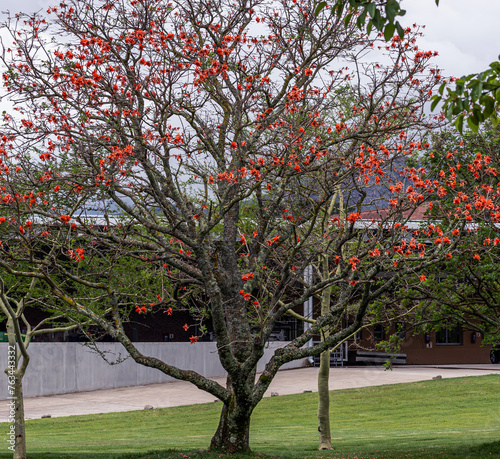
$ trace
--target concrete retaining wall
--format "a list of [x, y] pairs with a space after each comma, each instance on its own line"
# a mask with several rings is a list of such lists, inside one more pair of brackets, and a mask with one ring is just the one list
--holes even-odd
[[[30, 362], [23, 381], [24, 396], [28, 397], [58, 394], [168, 382], [175, 380], [157, 370], [135, 363], [131, 358], [127, 358], [127, 353], [119, 343], [99, 343], [99, 348], [110, 362], [125, 358], [121, 363], [110, 365], [98, 354], [88, 347], [80, 343], [35, 343], [29, 345]], [[217, 377], [224, 376], [225, 372], [219, 362], [215, 342], [201, 342], [193, 345], [186, 343], [136, 343], [137, 348], [145, 355], [156, 357], [171, 365], [177, 366], [183, 369], [196, 371], [207, 377]], [[263, 371], [265, 365], [273, 354], [275, 349], [287, 344], [283, 342], [272, 342], [259, 362], [258, 371]], [[6, 369], [7, 364], [7, 343], [0, 343], [0, 370]], [[7, 400], [7, 377], [1, 373], [0, 378], [0, 400]], [[287, 363], [281, 368], [292, 368], [304, 366], [304, 360]]]

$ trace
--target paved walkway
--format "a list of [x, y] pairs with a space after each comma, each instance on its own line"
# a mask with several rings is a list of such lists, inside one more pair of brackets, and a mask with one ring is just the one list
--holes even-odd
[[[171, 382], [166, 383], [68, 394], [29, 398], [25, 399], [25, 415], [27, 419], [39, 418], [47, 414], [53, 417], [127, 411], [144, 409], [147, 404], [155, 408], [186, 405], [211, 402], [215, 400], [213, 396], [204, 392], [187, 382]], [[330, 368], [330, 386], [332, 390], [429, 380], [439, 375], [443, 378], [492, 374], [500, 374], [500, 365], [483, 365], [399, 366], [390, 371], [385, 371], [382, 366]], [[279, 371], [265, 396], [270, 396], [272, 391], [281, 395], [299, 393], [306, 391], [316, 391], [318, 368], [303, 368], [299, 369]], [[0, 401], [4, 406], [0, 411], [0, 422], [7, 422], [8, 401]], [[215, 378], [219, 383], [224, 384], [226, 378]]]

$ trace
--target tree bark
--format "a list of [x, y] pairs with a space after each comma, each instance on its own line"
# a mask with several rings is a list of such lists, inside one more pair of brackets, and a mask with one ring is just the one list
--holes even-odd
[[330, 351], [327, 349], [320, 354], [320, 367], [318, 377], [318, 412], [319, 450], [328, 450], [332, 449], [329, 409], [330, 408], [329, 385], [330, 355]]
[[[328, 450], [332, 449], [329, 409], [330, 409], [329, 384], [330, 360], [330, 350], [327, 349], [320, 354], [320, 367], [318, 377], [318, 412], [319, 450]], [[326, 314], [330, 310], [331, 296], [331, 286], [322, 292], [321, 299], [321, 315]], [[321, 277], [328, 275], [328, 259], [324, 254], [320, 257]], [[325, 329], [321, 331], [321, 340], [324, 341], [329, 335], [329, 330]]]
[[[8, 366], [5, 371], [9, 380], [9, 384], [13, 389], [12, 399], [10, 401], [14, 406], [14, 415], [12, 420], [12, 409], [9, 418], [9, 422], [14, 428], [13, 432], [15, 439], [13, 454], [13, 459], [26, 459], [26, 442], [25, 429], [24, 408], [22, 384], [22, 380], [29, 361], [29, 357], [26, 351], [25, 343], [22, 340], [19, 328], [19, 319], [8, 303], [7, 298], [3, 297], [3, 284], [2, 287], [2, 310], [7, 313], [7, 321], [6, 328], [8, 336], [9, 348], [9, 361]], [[11, 352], [13, 352], [12, 356], [15, 359], [11, 360]], [[21, 358], [23, 359], [21, 364]]]
[[210, 449], [222, 450], [231, 453], [243, 452], [250, 451], [249, 440], [250, 417], [253, 410], [249, 404], [245, 406], [237, 405], [235, 397], [233, 397], [228, 405], [223, 406], [218, 427], [211, 441]]
[[26, 459], [26, 443], [25, 428], [24, 405], [22, 382], [22, 376], [19, 371], [15, 371], [14, 395], [15, 411], [14, 418], [15, 440], [15, 445], [13, 459]]

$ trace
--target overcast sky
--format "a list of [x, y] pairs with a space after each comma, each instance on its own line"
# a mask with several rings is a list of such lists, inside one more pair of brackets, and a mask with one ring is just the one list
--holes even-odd
[[437, 65], [444, 70], [444, 75], [460, 76], [485, 70], [492, 61], [497, 60], [500, 53], [500, 37], [498, 33], [498, 21], [500, 17], [500, 0], [441, 0], [438, 8], [435, 4], [435, 0], [404, 0], [403, 6], [408, 12], [400, 21], [410, 24], [416, 22], [427, 26], [424, 30], [425, 36], [420, 42], [420, 47], [424, 50], [437, 50], [440, 55], [437, 61]]
[[[470, 73], [475, 73], [486, 69], [489, 63], [497, 59], [500, 52], [500, 38], [498, 32], [498, 21], [500, 17], [500, 0], [440, 0], [440, 6], [436, 7], [435, 0], [403, 0], [403, 6], [407, 11], [407, 15], [400, 20], [404, 24], [409, 24], [417, 23], [425, 26], [425, 36], [419, 43], [420, 49], [438, 51], [440, 55], [435, 62], [443, 70], [443, 75], [459, 76]], [[45, 9], [50, 5], [60, 3], [55, 0], [13, 0], [8, 2], [11, 13], [15, 10], [26, 12]], [[8, 3], [4, 0], [0, 0], [0, 3]]]

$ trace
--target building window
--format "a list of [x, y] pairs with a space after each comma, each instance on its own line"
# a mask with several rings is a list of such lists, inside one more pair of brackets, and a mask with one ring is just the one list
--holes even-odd
[[385, 336], [383, 325], [380, 324], [376, 324], [374, 327], [374, 339], [380, 341], [384, 339], [384, 334]]
[[452, 326], [448, 326], [448, 325], [436, 332], [436, 345], [462, 345], [462, 331], [460, 325]]

